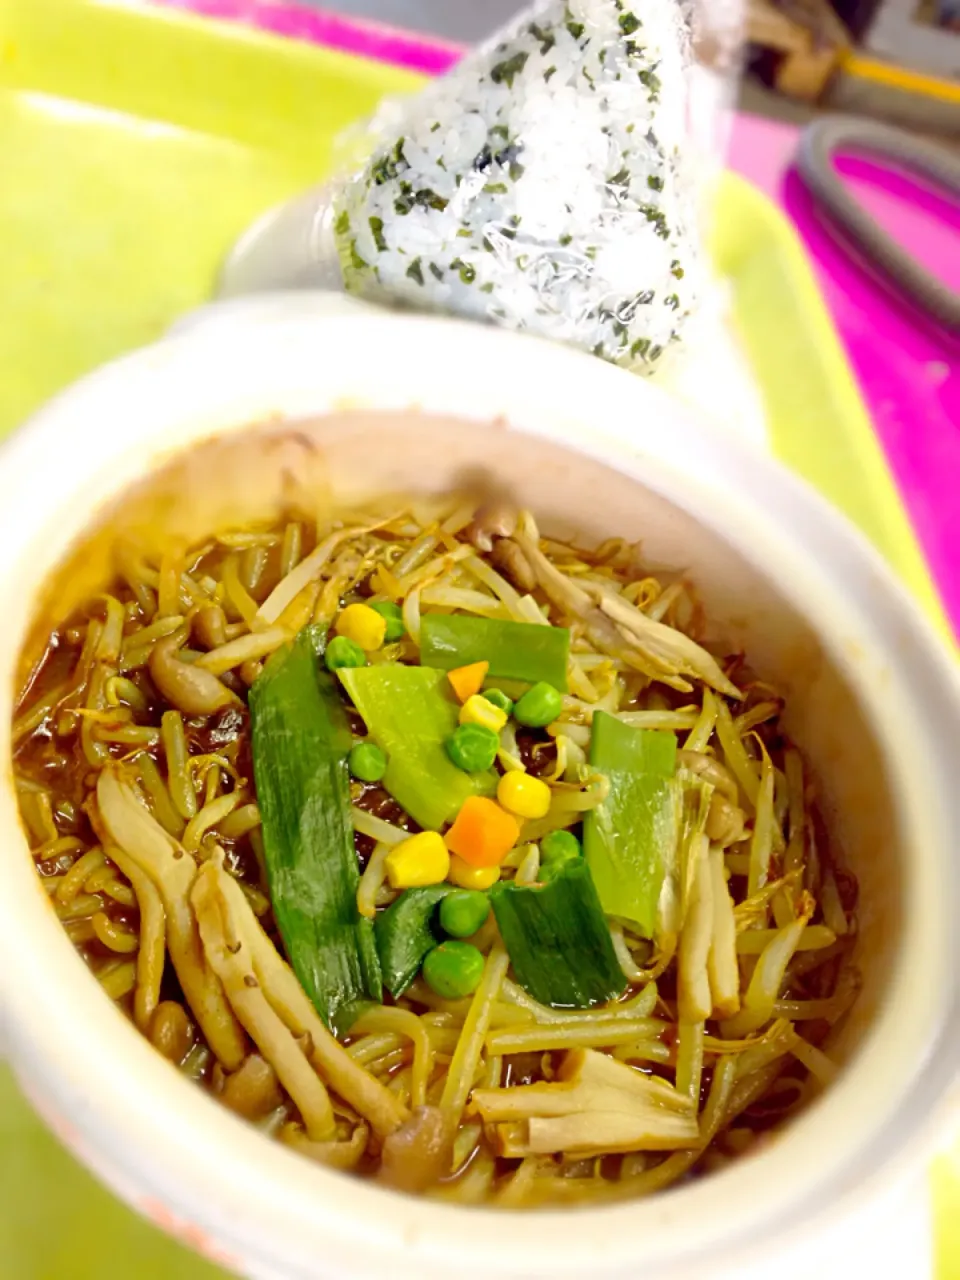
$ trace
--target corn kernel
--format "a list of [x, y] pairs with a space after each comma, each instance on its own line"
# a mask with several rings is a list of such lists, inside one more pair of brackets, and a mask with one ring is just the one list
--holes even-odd
[[396, 889], [428, 886], [441, 883], [446, 879], [450, 869], [450, 856], [443, 839], [437, 832], [427, 831], [410, 837], [394, 847], [385, 859], [385, 870], [391, 886]]
[[474, 694], [466, 700], [460, 710], [459, 717], [460, 724], [477, 724], [489, 729], [496, 733], [500, 732], [506, 723], [507, 719], [506, 713], [479, 694]]
[[450, 869], [447, 877], [448, 881], [463, 889], [484, 890], [488, 889], [499, 880], [500, 870], [498, 866], [476, 867], [471, 865], [456, 855], [451, 855], [450, 860]]
[[536, 819], [544, 817], [550, 808], [551, 794], [549, 786], [541, 780], [528, 774], [513, 769], [500, 778], [497, 791], [497, 799], [503, 808], [520, 817], [527, 819]]
[[383, 644], [386, 632], [387, 621], [381, 614], [364, 604], [356, 603], [348, 606], [339, 614], [335, 627], [337, 633], [355, 642], [362, 649], [369, 652], [379, 649]]

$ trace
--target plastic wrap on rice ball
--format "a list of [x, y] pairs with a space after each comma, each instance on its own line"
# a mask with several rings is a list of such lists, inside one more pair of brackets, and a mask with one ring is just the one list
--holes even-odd
[[516, 23], [406, 105], [400, 124], [384, 129], [365, 167], [339, 189], [334, 204], [334, 230], [346, 289], [362, 297], [483, 319], [580, 346], [618, 364], [644, 372], [677, 337], [697, 303], [702, 260], [696, 221], [695, 182], [684, 147], [689, 81], [688, 35], [677, 0], [556, 0], [527, 11]]

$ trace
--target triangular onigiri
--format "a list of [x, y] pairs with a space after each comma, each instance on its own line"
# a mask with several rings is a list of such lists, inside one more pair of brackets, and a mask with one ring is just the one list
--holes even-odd
[[400, 127], [382, 135], [368, 163], [336, 193], [334, 231], [347, 290], [372, 300], [469, 316], [578, 345], [616, 363], [639, 369], [649, 367], [676, 337], [696, 303], [701, 260], [693, 184], [684, 150], [690, 81], [689, 36], [676, 0], [555, 0], [535, 7], [407, 104]]

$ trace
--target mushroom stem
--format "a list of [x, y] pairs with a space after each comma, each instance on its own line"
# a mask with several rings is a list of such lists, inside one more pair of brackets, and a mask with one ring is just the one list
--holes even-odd
[[[242, 957], [262, 990], [262, 997], [281, 1025], [290, 1030], [296, 1049], [346, 1102], [367, 1119], [377, 1136], [384, 1139], [400, 1127], [407, 1118], [407, 1110], [394, 1095], [371, 1074], [357, 1064], [325, 1026], [291, 970], [262, 929], [238, 883], [213, 858], [200, 870], [194, 896], [195, 906], [199, 895], [215, 895], [219, 904], [219, 928], [225, 938], [235, 938], [241, 949], [234, 954]], [[244, 1000], [245, 1014], [237, 1007], [237, 1013], [283, 1081], [281, 1065], [246, 1019], [255, 1002]], [[213, 928], [213, 917], [208, 914], [209, 927]], [[235, 986], [229, 988], [231, 1001]], [[252, 990], [247, 983], [243, 992]]]
[[108, 845], [107, 855], [128, 879], [135, 893], [140, 914], [140, 944], [137, 962], [137, 985], [134, 998], [134, 1019], [139, 1029], [145, 1034], [149, 1033], [154, 1012], [158, 1005], [166, 951], [166, 917], [160, 893], [151, 879], [124, 850]]
[[228, 1071], [237, 1070], [246, 1055], [246, 1043], [243, 1031], [233, 1014], [220, 981], [206, 963], [195, 917], [189, 900], [197, 872], [195, 863], [141, 804], [132, 788], [110, 767], [100, 772], [97, 787], [97, 801], [100, 817], [113, 843], [147, 875], [159, 891], [166, 915], [168, 949], [184, 995], [214, 1055]]
[[225, 903], [218, 884], [216, 868], [209, 862], [198, 875], [191, 896], [207, 959], [222, 983], [233, 1010], [265, 1058], [273, 1067], [280, 1081], [300, 1111], [309, 1138], [320, 1143], [333, 1139], [336, 1129], [333, 1111], [326, 1088], [314, 1071], [294, 1036], [270, 1005], [254, 972], [252, 951], [242, 938], [233, 943], [228, 922], [229, 908]]

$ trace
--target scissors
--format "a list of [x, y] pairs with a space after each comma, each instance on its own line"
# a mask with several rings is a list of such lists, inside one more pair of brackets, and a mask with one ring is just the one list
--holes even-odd
[[834, 161], [840, 151], [848, 150], [894, 162], [897, 167], [926, 180], [960, 202], [960, 162], [944, 149], [894, 127], [852, 117], [828, 116], [810, 125], [802, 134], [795, 166], [803, 182], [847, 246], [877, 269], [887, 284], [908, 299], [919, 310], [955, 336], [960, 336], [960, 294], [941, 282], [904, 249], [863, 209], [837, 172]]

